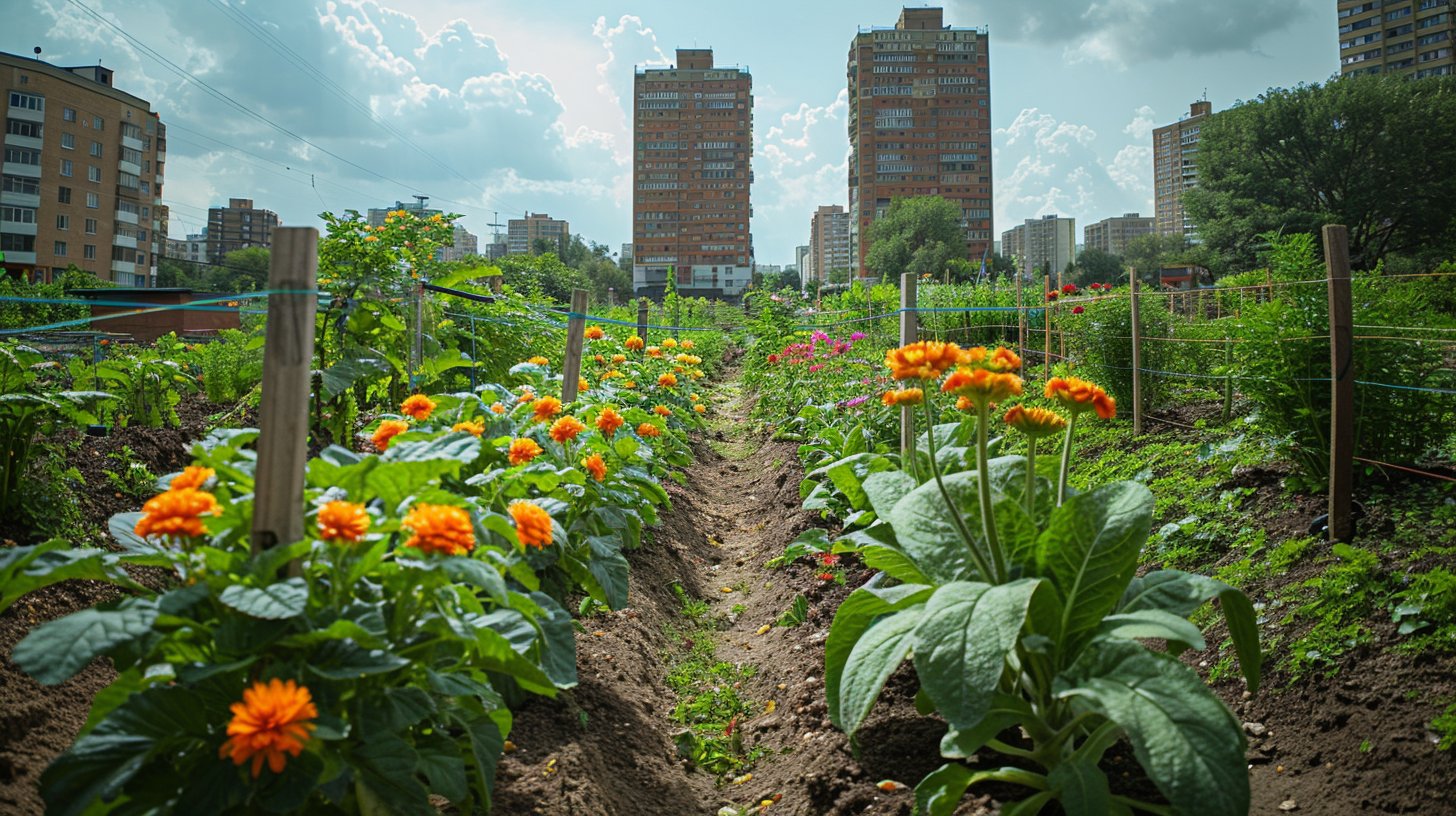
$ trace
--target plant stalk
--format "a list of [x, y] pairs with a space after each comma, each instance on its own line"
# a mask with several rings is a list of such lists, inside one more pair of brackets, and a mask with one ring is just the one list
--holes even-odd
[[1073, 436], [1081, 411], [1073, 411], [1069, 419], [1063, 443], [1060, 469], [1058, 474], [1056, 503], [1059, 508], [1064, 503], [1071, 458]]
[[1035, 505], [1034, 498], [1036, 475], [1035, 463], [1036, 457], [1037, 438], [1029, 436], [1026, 460], [1026, 485], [1024, 495], [1024, 504], [1028, 518], [1034, 520], [1034, 509]]
[[990, 415], [989, 406], [983, 401], [978, 406], [977, 439], [977, 484], [982, 516], [983, 530], [994, 567], [994, 583], [1004, 582], [1006, 572], [1004, 558], [1000, 545], [992, 505], [988, 463], [988, 444]]
[[[931, 412], [930, 398], [924, 400], [925, 413], [927, 418], [927, 436], [930, 465], [934, 480], [937, 485], [957, 529], [968, 548], [982, 576], [990, 583], [999, 583], [1001, 578], [994, 562], [989, 562], [977, 546], [971, 533], [967, 527], [958, 508], [944, 484], [935, 455], [934, 418]], [[978, 481], [982, 481], [984, 476], [984, 467], [978, 475]], [[987, 502], [982, 501], [984, 514]], [[992, 546], [993, 556], [996, 549]]]

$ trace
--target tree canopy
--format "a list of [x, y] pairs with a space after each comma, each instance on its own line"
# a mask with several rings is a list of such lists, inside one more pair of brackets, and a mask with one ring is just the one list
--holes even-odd
[[1340, 77], [1325, 84], [1270, 90], [1256, 99], [1215, 114], [1201, 127], [1198, 157], [1199, 186], [1185, 194], [1184, 203], [1203, 243], [1233, 269], [1253, 268], [1265, 232], [1317, 233], [1324, 224], [1340, 223], [1348, 226], [1352, 264], [1368, 268], [1392, 254], [1435, 259], [1456, 249], [1456, 189], [1449, 180], [1456, 175], [1456, 139], [1450, 138], [1450, 123], [1456, 120], [1456, 76], [1414, 80], [1392, 75]]
[[961, 225], [962, 214], [959, 205], [939, 196], [920, 196], [894, 200], [885, 215], [871, 225], [867, 235], [869, 244], [864, 265], [880, 278], [893, 277], [905, 272], [938, 277], [945, 273], [948, 262], [955, 258], [964, 259], [967, 253], [965, 235]]

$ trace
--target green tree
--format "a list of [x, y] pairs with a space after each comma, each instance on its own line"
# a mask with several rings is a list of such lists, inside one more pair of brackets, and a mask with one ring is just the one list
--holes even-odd
[[1201, 128], [1198, 158], [1199, 186], [1185, 194], [1184, 204], [1204, 243], [1233, 269], [1254, 268], [1264, 232], [1317, 233], [1324, 224], [1340, 223], [1348, 226], [1352, 264], [1369, 269], [1389, 255], [1419, 255], [1430, 259], [1456, 250], [1456, 188], [1449, 180], [1456, 175], [1456, 140], [1450, 137], [1450, 122], [1456, 119], [1456, 76], [1412, 80], [1394, 75], [1337, 77], [1324, 84], [1270, 90], [1255, 99], [1214, 115]]
[[550, 298], [558, 302], [566, 303], [570, 301], [572, 290], [578, 288], [591, 289], [591, 284], [584, 272], [564, 265], [553, 251], [535, 256], [513, 255], [498, 260], [503, 274], [503, 282], [518, 291]]
[[221, 264], [209, 267], [205, 274], [194, 280], [192, 285], [209, 291], [230, 293], [256, 291], [266, 288], [269, 274], [270, 254], [267, 248], [251, 247], [226, 253]]
[[952, 259], [965, 258], [967, 253], [964, 231], [961, 226], [961, 211], [958, 205], [939, 196], [922, 196], [894, 200], [884, 216], [871, 225], [867, 236], [870, 246], [865, 259], [866, 266], [878, 277], [895, 277], [905, 272], [921, 275], [941, 276]]
[[1127, 242], [1122, 259], [1127, 268], [1137, 270], [1141, 279], [1146, 283], [1156, 282], [1159, 269], [1163, 266], [1181, 263], [1189, 247], [1189, 242], [1181, 235], [1161, 235], [1154, 233], [1134, 237]]
[[158, 261], [158, 270], [157, 285], [161, 287], [197, 287], [203, 285], [205, 272], [198, 264], [178, 259], [164, 257]]
[[825, 282], [831, 284], [841, 284], [849, 282], [851, 275], [851, 270], [846, 267], [835, 267], [827, 271]]
[[1085, 248], [1077, 257], [1074, 274], [1070, 280], [1080, 286], [1085, 286], [1092, 283], [1116, 283], [1123, 277], [1123, 267], [1122, 258], [1099, 248]]

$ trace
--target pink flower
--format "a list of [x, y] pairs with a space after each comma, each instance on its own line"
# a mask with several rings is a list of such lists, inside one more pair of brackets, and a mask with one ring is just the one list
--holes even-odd
[[814, 364], [809, 367], [809, 372], [812, 373], [819, 371], [823, 368], [823, 364]]
[[865, 339], [867, 335], [861, 332], [855, 332], [850, 335], [849, 340], [852, 342], [856, 342], [860, 340]]

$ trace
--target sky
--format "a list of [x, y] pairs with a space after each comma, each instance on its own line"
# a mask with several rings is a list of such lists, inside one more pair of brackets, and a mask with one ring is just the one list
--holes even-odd
[[[631, 239], [631, 91], [635, 66], [667, 66], [677, 47], [712, 47], [718, 64], [749, 68], [754, 81], [753, 236], [758, 264], [792, 264], [796, 245], [808, 243], [810, 216], [819, 204], [847, 204], [846, 54], [858, 26], [893, 25], [903, 4], [862, 0], [736, 0], [732, 2], [451, 0], [0, 0], [4, 8], [31, 7], [30, 13], [7, 14], [0, 49], [68, 66], [100, 63], [116, 71], [114, 86], [149, 101], [169, 128], [164, 202], [171, 206], [171, 237], [201, 230], [208, 209], [236, 196], [277, 212], [286, 225], [318, 225], [318, 213], [387, 206], [421, 193], [486, 241], [493, 223], [531, 211], [567, 219], [573, 232], [617, 250]], [[989, 29], [995, 232], [1052, 213], [1076, 218], [1077, 228], [1123, 212], [1153, 213], [1152, 129], [1186, 116], [1190, 103], [1206, 95], [1216, 111], [1274, 88], [1325, 81], [1339, 70], [1334, 0], [946, 0], [946, 24]]]

